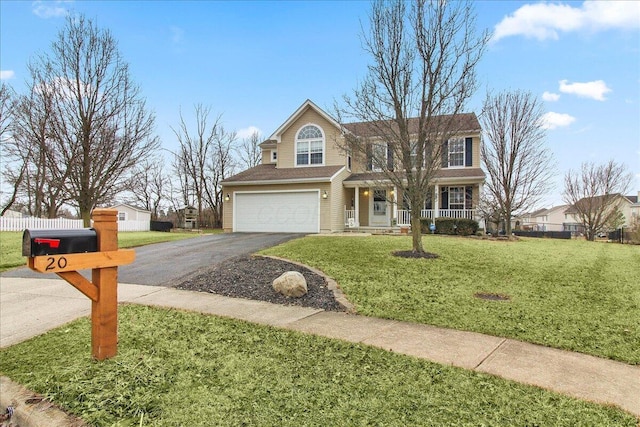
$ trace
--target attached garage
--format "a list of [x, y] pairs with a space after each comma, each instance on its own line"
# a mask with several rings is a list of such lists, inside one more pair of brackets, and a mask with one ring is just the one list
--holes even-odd
[[233, 217], [233, 232], [261, 232], [318, 233], [320, 229], [320, 216], [319, 212], [320, 194], [318, 190], [311, 190], [307, 191], [255, 192], [234, 192]]

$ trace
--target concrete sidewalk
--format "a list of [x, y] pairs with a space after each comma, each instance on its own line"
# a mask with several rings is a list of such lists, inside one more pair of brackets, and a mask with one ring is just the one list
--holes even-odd
[[[251, 322], [364, 344], [440, 363], [491, 374], [519, 382], [534, 385], [575, 397], [604, 404], [613, 404], [640, 417], [640, 367], [600, 358], [497, 337], [418, 324], [324, 311], [310, 308], [284, 306], [262, 302], [153, 286], [119, 284], [119, 301], [156, 306], [177, 308], [245, 320]], [[48, 279], [25, 279], [0, 277], [0, 347], [9, 346], [66, 323], [78, 317], [90, 314], [90, 301], [77, 290], [62, 280]]]

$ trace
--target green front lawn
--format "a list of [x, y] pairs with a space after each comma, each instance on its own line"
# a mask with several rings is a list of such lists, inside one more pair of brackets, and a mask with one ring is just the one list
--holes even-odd
[[125, 305], [120, 308], [118, 357], [102, 362], [94, 362], [90, 356], [90, 321], [83, 318], [36, 338], [0, 351], [0, 372], [42, 394], [95, 426], [340, 426], [344, 425], [417, 426], [463, 425], [546, 426], [636, 426], [636, 418], [616, 408], [597, 405], [487, 375], [441, 365], [365, 346], [226, 319], [175, 310]]
[[[162, 242], [198, 237], [199, 234], [191, 232], [164, 232], [150, 231], [148, 232], [122, 232], [118, 234], [119, 247], [123, 248], [127, 248]], [[23, 232], [10, 232], [2, 231], [0, 234], [0, 272], [5, 271], [11, 268], [26, 265], [26, 259], [22, 255], [22, 238]]]
[[[527, 239], [512, 242], [429, 235], [423, 239], [425, 250], [439, 254], [439, 259], [406, 259], [393, 256], [392, 251], [411, 249], [410, 237], [382, 236], [360, 237], [310, 237], [294, 240], [260, 252], [291, 259], [318, 268], [336, 280], [360, 314], [428, 324], [501, 336], [618, 360], [633, 364], [640, 364], [640, 246], [622, 245], [571, 240]], [[488, 301], [473, 297], [476, 292], [492, 293], [509, 296], [511, 301]]]

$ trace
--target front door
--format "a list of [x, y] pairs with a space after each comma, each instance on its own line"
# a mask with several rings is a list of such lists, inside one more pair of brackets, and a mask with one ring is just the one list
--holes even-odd
[[387, 189], [375, 188], [372, 192], [371, 197], [372, 197], [370, 213], [370, 226], [390, 226], [389, 215], [389, 211], [390, 211], [387, 200]]

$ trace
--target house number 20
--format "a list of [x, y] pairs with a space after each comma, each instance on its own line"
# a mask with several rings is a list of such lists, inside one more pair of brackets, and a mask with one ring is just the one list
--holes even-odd
[[57, 262], [56, 263], [56, 258], [52, 257], [47, 257], [48, 263], [46, 267], [46, 270], [53, 270], [57, 268], [65, 268], [67, 265], [67, 260], [65, 257], [61, 257], [57, 258]]

